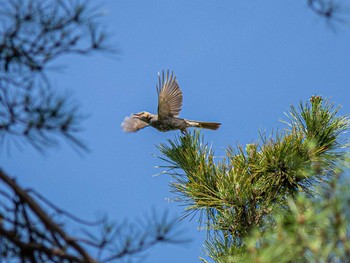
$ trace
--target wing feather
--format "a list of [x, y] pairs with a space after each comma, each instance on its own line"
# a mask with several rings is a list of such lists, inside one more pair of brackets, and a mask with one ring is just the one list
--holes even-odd
[[173, 72], [169, 76], [169, 69], [166, 73], [166, 76], [164, 76], [164, 71], [162, 71], [162, 75], [158, 74], [158, 83], [157, 87], [158, 99], [158, 117], [161, 118], [169, 116], [172, 117], [178, 117], [181, 110], [183, 98], [182, 93], [175, 76]]
[[136, 118], [132, 115], [129, 117], [125, 117], [125, 118], [121, 125], [123, 131], [126, 132], [135, 132], [149, 125], [145, 122], [141, 120]]

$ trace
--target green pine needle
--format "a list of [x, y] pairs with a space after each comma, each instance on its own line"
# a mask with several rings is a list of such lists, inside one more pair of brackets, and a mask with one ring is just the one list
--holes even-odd
[[199, 222], [208, 232], [208, 238], [205, 244], [205, 250], [208, 256], [219, 262], [227, 255], [239, 254], [246, 246], [244, 240], [255, 229], [263, 230], [276, 223], [272, 215], [274, 211], [288, 211], [291, 206], [291, 201], [301, 195], [309, 198], [316, 194], [317, 186], [325, 186], [341, 173], [340, 164], [349, 158], [346, 153], [347, 143], [343, 136], [349, 126], [349, 120], [347, 116], [338, 116], [340, 107], [336, 107], [332, 104], [318, 96], [313, 96], [308, 103], [301, 103], [298, 110], [292, 106], [288, 115], [288, 128], [268, 137], [260, 134], [261, 144], [249, 144], [244, 148], [240, 146], [235, 147], [228, 147], [225, 158], [220, 161], [214, 158], [213, 149], [206, 143], [198, 130], [176, 137], [157, 147], [164, 156], [159, 158], [167, 162], [165, 173], [169, 174], [174, 180], [170, 183], [171, 191], [177, 196], [174, 200], [179, 202], [185, 206], [184, 217], [194, 213], [200, 212]]

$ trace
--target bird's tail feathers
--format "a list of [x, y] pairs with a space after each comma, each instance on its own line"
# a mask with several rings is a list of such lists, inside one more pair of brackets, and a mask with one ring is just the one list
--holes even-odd
[[192, 127], [197, 127], [207, 129], [216, 130], [220, 127], [221, 123], [211, 122], [205, 122], [199, 121], [187, 120], [187, 123]]

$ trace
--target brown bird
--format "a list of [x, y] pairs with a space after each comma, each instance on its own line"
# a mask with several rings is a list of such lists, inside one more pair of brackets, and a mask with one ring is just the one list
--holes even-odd
[[137, 113], [125, 118], [121, 125], [124, 132], [135, 132], [150, 125], [160, 131], [180, 130], [184, 133], [188, 127], [196, 127], [215, 130], [220, 127], [221, 123], [196, 121], [178, 118], [181, 109], [183, 98], [179, 85], [173, 72], [169, 75], [169, 69], [164, 78], [164, 70], [161, 77], [158, 72], [158, 83], [157, 87], [158, 99], [158, 114], [153, 114], [144, 111]]

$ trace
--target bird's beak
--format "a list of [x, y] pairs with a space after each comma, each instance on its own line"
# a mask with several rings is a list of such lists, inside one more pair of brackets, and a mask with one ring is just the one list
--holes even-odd
[[135, 118], [139, 119], [141, 116], [141, 114], [139, 113], [135, 113], [137, 114], [133, 114], [133, 118]]

